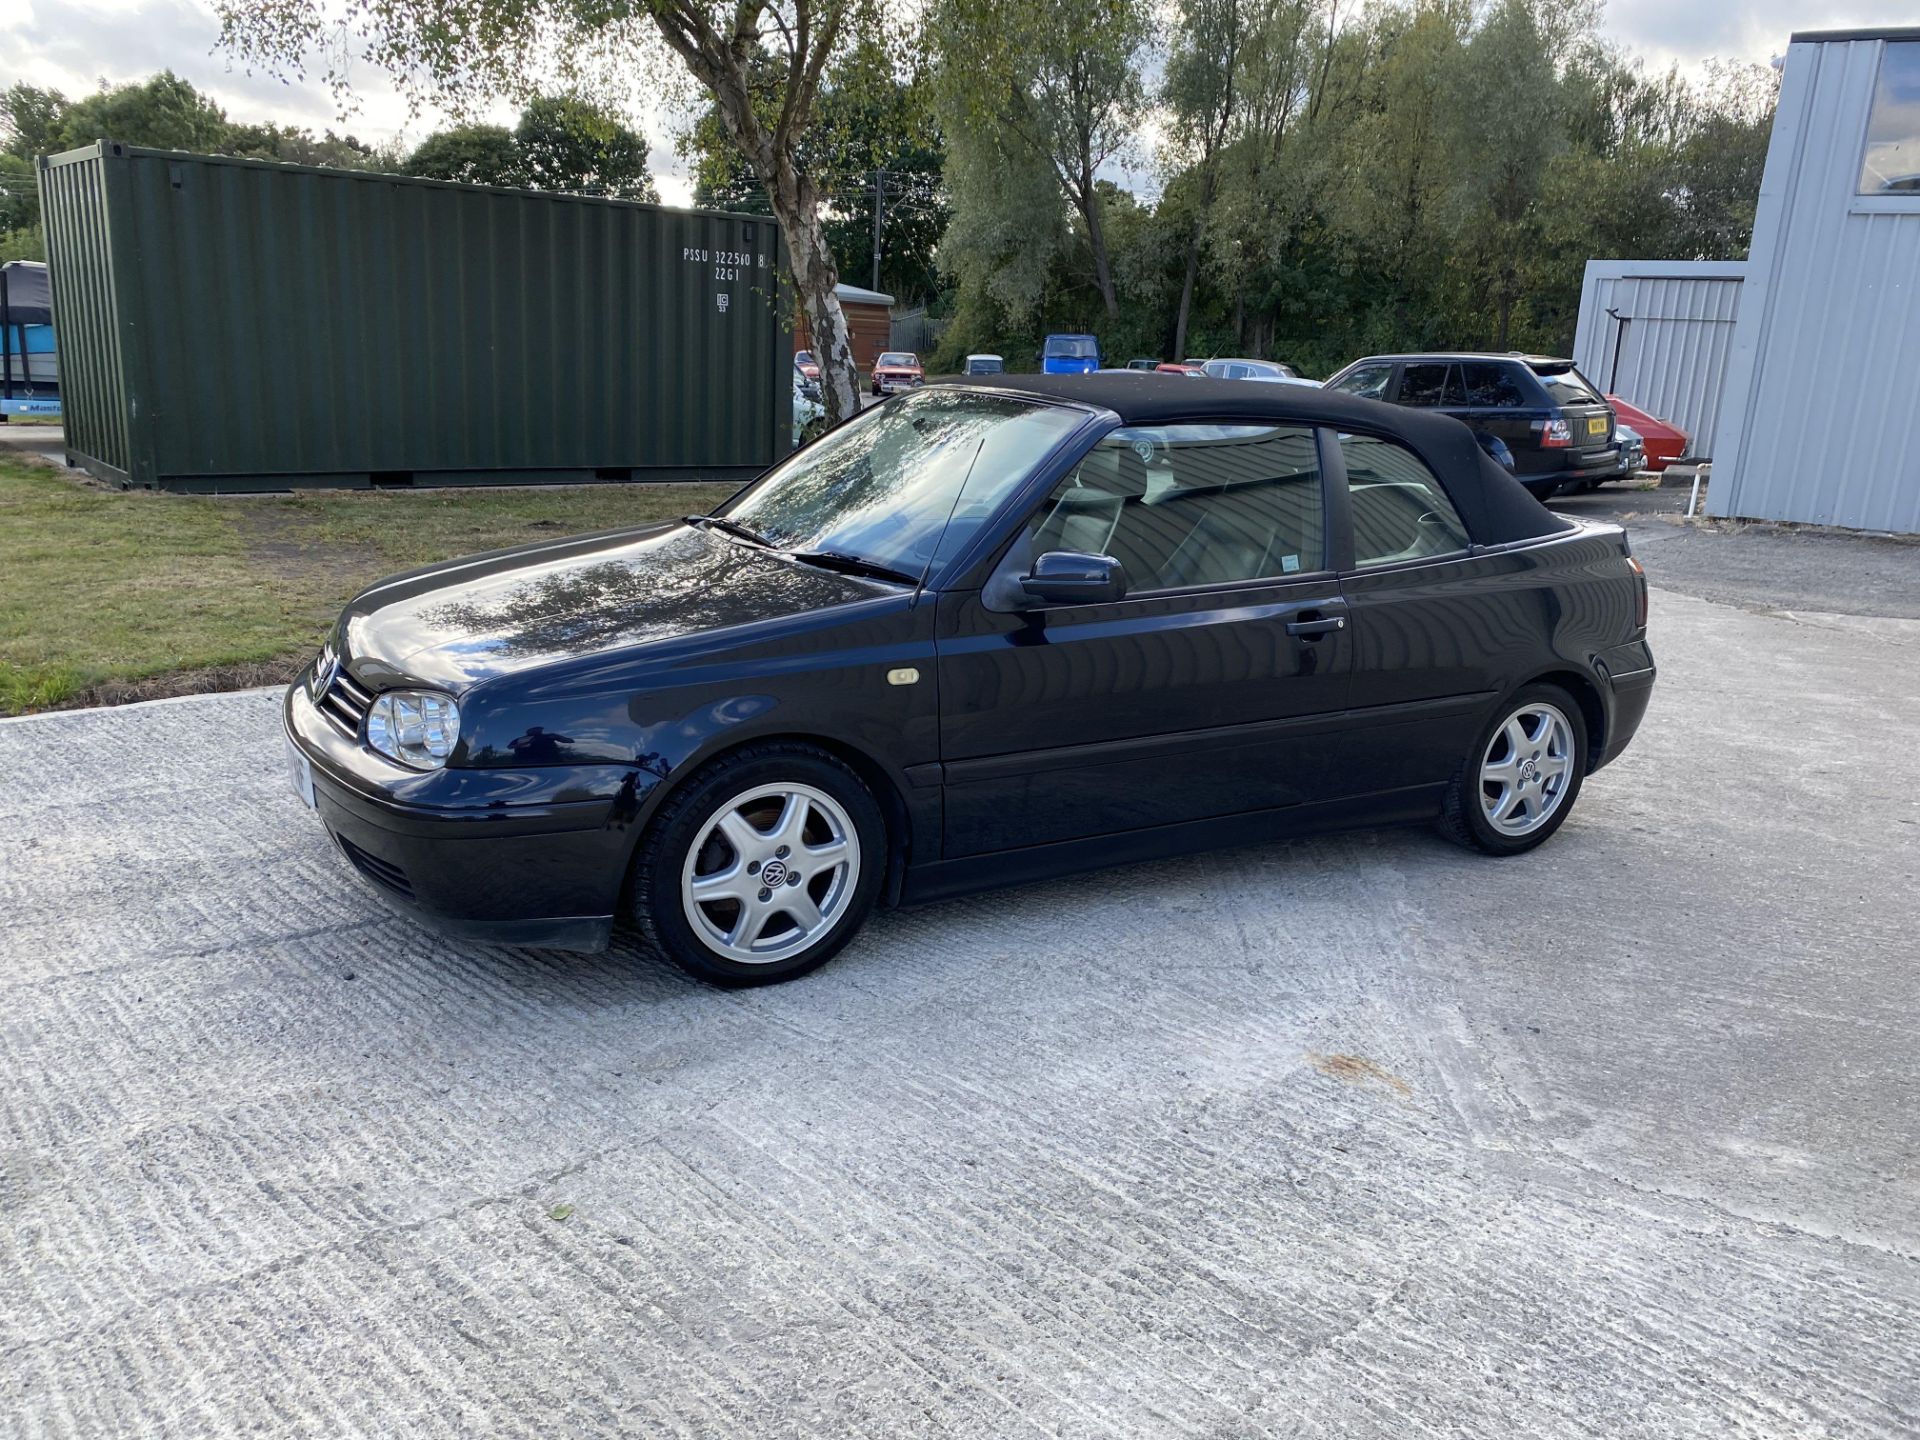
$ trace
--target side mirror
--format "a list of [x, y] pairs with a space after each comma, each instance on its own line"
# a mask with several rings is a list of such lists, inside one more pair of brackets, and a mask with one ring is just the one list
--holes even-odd
[[1098, 603], [1120, 600], [1126, 593], [1126, 575], [1121, 561], [1109, 556], [1057, 551], [1042, 554], [1035, 562], [1032, 573], [1019, 579], [1020, 589], [1031, 600], [1052, 604]]

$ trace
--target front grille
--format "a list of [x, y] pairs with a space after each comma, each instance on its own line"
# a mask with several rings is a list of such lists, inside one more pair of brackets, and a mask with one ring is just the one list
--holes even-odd
[[342, 850], [352, 864], [368, 879], [408, 900], [414, 899], [412, 885], [405, 872], [400, 866], [371, 855], [342, 836], [335, 836]]
[[373, 697], [371, 693], [352, 679], [339, 659], [333, 643], [329, 640], [315, 666], [315, 678], [331, 674], [331, 680], [315, 698], [315, 703], [329, 721], [351, 738], [358, 739], [366, 711]]

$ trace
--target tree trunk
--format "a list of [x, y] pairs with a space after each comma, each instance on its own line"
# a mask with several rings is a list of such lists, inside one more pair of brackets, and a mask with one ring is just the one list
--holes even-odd
[[787, 243], [790, 271], [810, 331], [813, 351], [821, 373], [822, 396], [828, 425], [836, 425], [860, 413], [859, 379], [845, 315], [834, 291], [839, 279], [821, 222], [819, 198], [812, 184], [785, 166], [765, 183], [772, 210]]
[[1201, 229], [1200, 223], [1196, 221], [1190, 232], [1187, 248], [1183, 283], [1178, 305], [1171, 358], [1177, 361], [1185, 354], [1187, 333], [1192, 299], [1196, 280], [1199, 256]]
[[1112, 278], [1098, 196], [1092, 188], [1092, 180], [1090, 175], [1083, 193], [1082, 213], [1088, 229], [1088, 237], [1094, 265], [1096, 281], [1109, 319], [1118, 318], [1117, 298]]

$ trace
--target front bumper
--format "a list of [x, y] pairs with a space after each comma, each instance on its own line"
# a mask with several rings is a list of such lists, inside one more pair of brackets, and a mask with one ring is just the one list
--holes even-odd
[[[409, 919], [450, 936], [489, 943], [593, 951], [608, 945], [633, 836], [634, 784], [622, 767], [553, 767], [541, 770], [416, 774], [393, 768], [397, 787], [413, 792], [406, 800], [382, 791], [376, 780], [384, 766], [317, 711], [298, 681], [287, 692], [282, 711], [286, 738], [312, 766], [315, 810], [339, 852], [384, 903]], [[469, 794], [431, 797], [425, 793], [436, 777]], [[504, 801], [501, 795], [516, 791], [528, 798], [524, 804]], [[472, 790], [477, 779], [491, 796]]]

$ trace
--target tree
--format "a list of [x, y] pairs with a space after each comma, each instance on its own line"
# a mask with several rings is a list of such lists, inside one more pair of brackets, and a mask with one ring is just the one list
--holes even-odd
[[76, 148], [106, 137], [140, 146], [204, 153], [224, 153], [233, 129], [223, 109], [169, 69], [140, 82], [102, 89], [69, 105], [61, 118], [59, 148]]
[[940, 49], [939, 78], [943, 127], [950, 137], [965, 131], [994, 131], [1047, 166], [1085, 228], [1095, 285], [1110, 319], [1119, 315], [1098, 183], [1100, 169], [1130, 146], [1145, 104], [1138, 64], [1151, 36], [1147, 0], [939, 0], [930, 23]]
[[517, 188], [527, 184], [521, 149], [513, 133], [498, 125], [472, 124], [451, 127], [428, 136], [404, 161], [405, 174], [446, 181]]
[[722, 131], [764, 189], [786, 243], [790, 272], [822, 363], [823, 392], [830, 421], [848, 418], [859, 411], [857, 380], [846, 321], [833, 291], [839, 276], [826, 235], [823, 192], [800, 154], [815, 102], [830, 75], [849, 85], [872, 83], [871, 56], [890, 62], [904, 36], [904, 9], [878, 0], [644, 0], [607, 6], [564, 0], [390, 0], [347, 8], [344, 21], [309, 0], [215, 0], [225, 47], [278, 72], [296, 71], [315, 49], [327, 55], [328, 79], [345, 96], [348, 65], [357, 60], [376, 66], [417, 96], [427, 91], [458, 114], [502, 95], [528, 99], [547, 77], [528, 65], [528, 56], [547, 57], [562, 79], [617, 76], [631, 83], [664, 51], [717, 112]]
[[535, 97], [523, 110], [513, 135], [527, 186], [539, 190], [600, 195], [658, 203], [659, 195], [648, 170], [647, 140], [608, 109], [574, 96]]
[[16, 82], [0, 95], [0, 143], [6, 153], [28, 161], [39, 155], [51, 153], [58, 148], [68, 102], [59, 91], [32, 86], [24, 82]]
[[[802, 159], [819, 183], [825, 201], [828, 242], [844, 274], [865, 282], [872, 273], [857, 260], [872, 253], [874, 242], [875, 174], [882, 172], [885, 197], [881, 210], [879, 289], [902, 299], [929, 299], [939, 288], [934, 254], [951, 215], [944, 177], [945, 151], [931, 117], [929, 89], [919, 77], [879, 79], [870, 85], [824, 87], [802, 144]], [[770, 215], [765, 193], [721, 129], [717, 112], [710, 107], [688, 130], [679, 147], [693, 170], [695, 205]]]
[[1251, 0], [1179, 0], [1161, 94], [1173, 126], [1167, 154], [1192, 169], [1194, 196], [1184, 247], [1183, 275], [1170, 353], [1177, 358], [1187, 353], [1187, 330], [1205, 231], [1217, 193], [1219, 156], [1236, 116], [1237, 83]]

